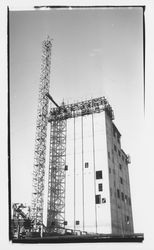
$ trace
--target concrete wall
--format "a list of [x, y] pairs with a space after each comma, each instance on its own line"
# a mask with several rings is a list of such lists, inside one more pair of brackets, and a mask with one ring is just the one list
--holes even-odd
[[[109, 182], [109, 178], [107, 156], [106, 131], [105, 124], [105, 114], [103, 111], [102, 113], [90, 115], [87, 116], [74, 118], [67, 121], [67, 141], [66, 145], [67, 149], [66, 156], [66, 164], [68, 165], [68, 169], [66, 172], [66, 182], [65, 219], [68, 223], [66, 227], [67, 228], [78, 230], [82, 230], [95, 233], [111, 233], [111, 214], [110, 203]], [[103, 179], [96, 179], [96, 171], [102, 171]], [[101, 204], [96, 204], [95, 199], [95, 195], [101, 195]], [[99, 191], [98, 184], [102, 184], [104, 190]], [[79, 221], [79, 225], [76, 225], [75, 221]], [[89, 166], [85, 168], [85, 162]], [[102, 203], [103, 198], [105, 202]]]
[[[111, 210], [112, 226], [112, 233], [118, 234], [124, 233], [126, 234], [133, 233], [133, 223], [132, 212], [131, 201], [130, 188], [129, 179], [128, 166], [126, 158], [126, 154], [124, 152], [121, 148], [120, 136], [118, 130], [114, 133], [113, 132], [113, 126], [116, 131], [116, 127], [113, 124], [110, 118], [106, 115], [107, 142], [108, 154], [109, 177], [110, 187]], [[119, 190], [119, 197], [118, 195], [118, 191], [116, 190]]]
[[[105, 112], [69, 119], [67, 121], [66, 165], [68, 165], [68, 170], [66, 171], [65, 214], [65, 219], [68, 223], [66, 228], [96, 233], [103, 233], [126, 234], [133, 233], [133, 223], [131, 201], [129, 178], [127, 159], [127, 156], [121, 148], [120, 133]], [[102, 179], [96, 179], [96, 171], [102, 171]], [[95, 195], [100, 195], [100, 204], [96, 204]], [[99, 184], [102, 184], [102, 191], [99, 190]], [[113, 134], [113, 127], [115, 132]], [[118, 195], [118, 189], [119, 191], [119, 198]]]

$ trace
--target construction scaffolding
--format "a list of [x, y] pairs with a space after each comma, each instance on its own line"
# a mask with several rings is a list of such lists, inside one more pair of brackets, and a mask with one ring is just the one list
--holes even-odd
[[50, 39], [48, 38], [47, 40], [43, 41], [42, 46], [42, 55], [41, 72], [39, 90], [38, 106], [37, 113], [36, 131], [35, 144], [34, 160], [33, 173], [33, 185], [32, 198], [31, 213], [32, 217], [35, 222], [35, 226], [37, 230], [37, 223], [43, 223], [43, 202], [44, 188], [45, 166], [46, 148], [47, 126], [48, 120], [47, 116], [48, 112], [48, 106], [49, 100], [47, 96], [46, 95], [49, 91], [50, 80], [50, 76], [51, 54], [51, 50], [52, 44]]
[[96, 98], [80, 102], [72, 104], [64, 105], [64, 104], [57, 108], [53, 108], [50, 110], [49, 121], [50, 122], [57, 120], [66, 120], [70, 118], [87, 115], [95, 113], [99, 113], [105, 111], [113, 121], [114, 117], [114, 114], [112, 108], [108, 102], [105, 97], [98, 97], [100, 98]]
[[47, 225], [48, 231], [52, 232], [56, 232], [60, 233], [63, 228], [64, 228], [65, 212], [65, 175], [66, 153], [66, 120], [58, 121], [60, 120], [55, 120], [51, 122], [50, 139], [50, 148], [49, 171], [48, 192], [48, 196], [47, 221]]
[[80, 116], [89, 115], [95, 113], [99, 113], [105, 111], [113, 120], [114, 118], [113, 110], [104, 96], [99, 98], [97, 98], [73, 104], [66, 105], [63, 103], [59, 108], [59, 106], [55, 108], [51, 108], [49, 115], [49, 122], [51, 123], [50, 138], [50, 146], [49, 169], [48, 192], [48, 197], [47, 220], [47, 228], [49, 232], [56, 232], [60, 233], [65, 227], [65, 171], [67, 170], [66, 161], [66, 147], [67, 119], [74, 118]]

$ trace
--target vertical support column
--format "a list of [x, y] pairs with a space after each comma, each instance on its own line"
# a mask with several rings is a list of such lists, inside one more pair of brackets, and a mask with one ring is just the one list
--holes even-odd
[[66, 153], [66, 120], [55, 120], [51, 122], [50, 144], [49, 172], [48, 189], [48, 194], [47, 215], [47, 227], [49, 232], [62, 232], [60, 231], [64, 228], [65, 212], [65, 175]]
[[95, 146], [94, 131], [94, 121], [93, 112], [92, 115], [92, 132], [93, 146], [93, 162], [94, 176], [94, 192], [95, 198], [94, 196], [95, 206], [95, 218], [96, 232], [97, 234], [97, 210], [95, 196], [96, 198], [96, 175], [95, 160]]
[[48, 109], [48, 99], [46, 95], [49, 91], [50, 80], [50, 76], [51, 54], [51, 49], [52, 45], [50, 39], [48, 39], [42, 42], [42, 55], [41, 72], [39, 90], [38, 106], [37, 113], [36, 131], [35, 144], [34, 158], [33, 173], [33, 178], [32, 182], [33, 186], [32, 197], [32, 206], [31, 204], [32, 209], [31, 212], [33, 220], [34, 219], [36, 228], [37, 230], [37, 225], [36, 227], [37, 222], [43, 223], [43, 207], [44, 197], [43, 199], [44, 193], [45, 164], [46, 150], [46, 145], [47, 129], [48, 117], [47, 119]]

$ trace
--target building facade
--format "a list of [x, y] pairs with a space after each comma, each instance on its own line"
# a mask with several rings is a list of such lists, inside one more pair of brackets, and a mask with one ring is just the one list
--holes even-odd
[[92, 233], [132, 234], [134, 232], [133, 227], [133, 222], [131, 200], [128, 165], [129, 163], [129, 158], [121, 147], [121, 135], [109, 115], [105, 111], [100, 113], [95, 113], [83, 116], [75, 117], [67, 120], [66, 149], [65, 194], [65, 228], [84, 231]]

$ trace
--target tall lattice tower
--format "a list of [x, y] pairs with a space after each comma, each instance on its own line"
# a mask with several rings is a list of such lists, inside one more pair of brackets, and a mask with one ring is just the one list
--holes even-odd
[[42, 44], [42, 55], [41, 72], [39, 90], [38, 106], [37, 113], [36, 131], [35, 144], [34, 158], [33, 175], [33, 182], [32, 201], [31, 212], [32, 218], [35, 220], [35, 226], [38, 222], [43, 223], [43, 209], [44, 197], [43, 199], [44, 191], [45, 171], [45, 167], [46, 145], [47, 130], [48, 116], [47, 118], [48, 110], [48, 106], [49, 100], [47, 96], [45, 95], [49, 93], [50, 80], [50, 76], [51, 56], [51, 49], [52, 45], [51, 40], [48, 36], [47, 40], [44, 40]]

